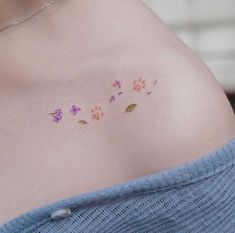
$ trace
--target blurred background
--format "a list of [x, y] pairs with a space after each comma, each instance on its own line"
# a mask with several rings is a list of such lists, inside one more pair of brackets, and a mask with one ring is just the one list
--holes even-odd
[[225, 91], [235, 111], [235, 0], [155, 0], [143, 0], [164, 22], [166, 22], [187, 45], [201, 57], [208, 66]]

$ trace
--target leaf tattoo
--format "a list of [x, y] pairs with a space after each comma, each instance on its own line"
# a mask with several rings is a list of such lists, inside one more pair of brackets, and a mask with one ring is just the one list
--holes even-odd
[[83, 120], [79, 120], [81, 121], [78, 121], [78, 123], [83, 124], [88, 124], [87, 121]]
[[131, 104], [126, 108], [126, 112], [132, 112], [135, 108], [137, 105], [138, 104]]

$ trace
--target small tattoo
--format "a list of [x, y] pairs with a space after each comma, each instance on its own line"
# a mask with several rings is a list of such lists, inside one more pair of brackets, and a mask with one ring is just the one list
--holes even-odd
[[80, 108], [75, 105], [73, 105], [70, 110], [70, 114], [71, 113], [75, 116], [80, 110], [81, 112], [81, 108]]
[[101, 107], [94, 106], [96, 107], [91, 110], [92, 116], [93, 119], [100, 120], [102, 116], [103, 118], [104, 114], [104, 112], [103, 114], [102, 109]]
[[113, 96], [111, 96], [109, 102], [111, 102], [115, 100], [115, 97]]
[[80, 120], [79, 122], [78, 120], [78, 123], [83, 124], [88, 124], [88, 122], [84, 120]]
[[113, 87], [121, 88], [121, 82], [119, 80], [115, 80], [113, 84]]
[[126, 112], [132, 112], [135, 108], [137, 105], [138, 104], [130, 104], [126, 109], [125, 113]]
[[[139, 92], [146, 87], [145, 79], [139, 78], [133, 81], [133, 89], [138, 92]], [[103, 112], [101, 107], [95, 106], [95, 107], [91, 109], [92, 119], [100, 120], [104, 115], [104, 112]], [[62, 120], [62, 110], [60, 109], [56, 109], [53, 113], [49, 113], [53, 118], [53, 122], [58, 123]], [[73, 116], [77, 115], [82, 109], [79, 107], [73, 104], [69, 110], [69, 111]], [[137, 104], [131, 104], [126, 107], [125, 112], [131, 112], [136, 108]], [[113, 87], [118, 88], [118, 89], [121, 88], [121, 83], [119, 80], [115, 80], [113, 83]], [[111, 95], [109, 99], [109, 102], [111, 102], [115, 101], [117, 97], [113, 95]], [[78, 123], [83, 124], [87, 124], [89, 123], [85, 120], [79, 120]], [[158, 81], [156, 78], [153, 82], [153, 85], [156, 85]], [[124, 93], [122, 92], [124, 91], [119, 91], [117, 95], [119, 96]], [[145, 93], [149, 95], [153, 92], [149, 90]]]
[[61, 121], [62, 117], [62, 110], [61, 109], [57, 109], [53, 112], [55, 113], [48, 113], [53, 116], [53, 122], [58, 123]]
[[141, 80], [143, 79], [141, 78], [140, 77], [138, 81], [134, 80], [133, 83], [133, 89], [139, 92], [142, 88], [145, 88], [145, 80]]

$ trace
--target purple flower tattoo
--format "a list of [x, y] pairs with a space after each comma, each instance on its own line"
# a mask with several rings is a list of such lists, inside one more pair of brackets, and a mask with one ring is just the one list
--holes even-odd
[[55, 113], [51, 113], [49, 114], [53, 116], [53, 122], [58, 123], [59, 123], [62, 118], [62, 110], [61, 109], [57, 109], [53, 112]]
[[115, 97], [113, 96], [111, 96], [109, 102], [111, 102], [115, 100]]
[[156, 85], [158, 81], [156, 79], [153, 83], [153, 85]]
[[55, 115], [61, 115], [62, 114], [62, 110], [60, 109], [56, 109], [54, 112]]
[[81, 108], [77, 107], [78, 106], [73, 105], [70, 110], [70, 114], [71, 113], [75, 116], [80, 110], [81, 112]]
[[60, 115], [56, 115], [55, 117], [54, 115], [53, 122], [58, 123], [59, 123], [59, 122], [62, 118], [62, 116]]
[[121, 82], [119, 80], [115, 80], [113, 84], [113, 87], [116, 87], [121, 88]]

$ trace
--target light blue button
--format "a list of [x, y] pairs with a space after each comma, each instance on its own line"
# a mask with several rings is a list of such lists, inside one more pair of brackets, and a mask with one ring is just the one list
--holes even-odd
[[51, 218], [54, 219], [62, 219], [70, 215], [71, 215], [71, 209], [67, 208], [63, 208], [65, 209], [62, 209], [55, 211], [51, 214]]

